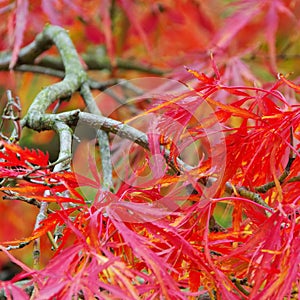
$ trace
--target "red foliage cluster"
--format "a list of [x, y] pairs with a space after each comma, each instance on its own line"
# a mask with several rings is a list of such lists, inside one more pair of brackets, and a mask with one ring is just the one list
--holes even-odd
[[[291, 145], [291, 133], [298, 142], [299, 106], [289, 106], [277, 89], [284, 84], [293, 85], [282, 76], [271, 89], [222, 86], [218, 80], [209, 80], [206, 76], [193, 72], [200, 82], [192, 92], [197, 94], [198, 105], [206, 100], [214, 107], [220, 123], [225, 130], [226, 158], [220, 148], [218, 157], [211, 165], [209, 155], [200, 167], [176, 176], [167, 173], [154, 181], [146, 182], [143, 187], [120, 187], [116, 194], [99, 190], [91, 206], [86, 204], [79, 192], [75, 174], [67, 172], [53, 173], [47, 168], [48, 160], [46, 155], [10, 144], [2, 143], [0, 176], [21, 179], [16, 187], [9, 188], [10, 192], [22, 196], [48, 202], [55, 202], [60, 205], [29, 238], [2, 244], [9, 245], [28, 242], [54, 230], [57, 225], [64, 226], [58, 250], [44, 270], [26, 272], [20, 277], [30, 277], [38, 287], [38, 296], [42, 299], [57, 297], [67, 299], [76, 294], [89, 298], [92, 294], [101, 298], [110, 294], [119, 298], [132, 299], [164, 296], [171, 299], [184, 299], [189, 296], [215, 291], [227, 299], [237, 299], [248, 296], [269, 299], [280, 299], [292, 293], [297, 287], [299, 254], [299, 201], [297, 176], [299, 172], [299, 144]], [[266, 208], [246, 197], [223, 195], [229, 181], [233, 187], [247, 186], [252, 192], [264, 184], [273, 181], [274, 186], [261, 195], [271, 208]], [[232, 225], [222, 230], [213, 230], [209, 222], [215, 207], [222, 202], [227, 203], [232, 209]], [[162, 188], [171, 188], [175, 182], [182, 182], [181, 189], [185, 190], [187, 184], [191, 184], [198, 191], [187, 196], [185, 204], [176, 206], [174, 211], [167, 211], [159, 202], [163, 197], [167, 203], [178, 203], [183, 199], [179, 189], [166, 195]], [[213, 198], [206, 197], [209, 187], [203, 194], [198, 181], [207, 175], [219, 179], [218, 191]], [[220, 103], [211, 91], [207, 97], [203, 91], [208, 89], [218, 91], [223, 90], [237, 98], [229, 104]], [[195, 141], [203, 139], [202, 128], [189, 126], [189, 120], [184, 123]], [[81, 177], [80, 184], [95, 189], [100, 189], [98, 175], [94, 180]], [[278, 179], [288, 163], [289, 157], [294, 157], [288, 175], [282, 183]], [[240, 118], [239, 126], [229, 127], [228, 121], [233, 117]], [[165, 111], [172, 110], [176, 99], [164, 104]], [[73, 207], [63, 208], [64, 202], [77, 204]], [[218, 178], [222, 167], [225, 162], [224, 176]], [[70, 197], [59, 196], [67, 190]], [[223, 147], [225, 143], [221, 141], [215, 147]], [[241, 287], [238, 282], [242, 280], [247, 283]], [[206, 119], [205, 126], [213, 126]], [[176, 138], [185, 138], [183, 133]], [[50, 195], [45, 196], [46, 189]]]

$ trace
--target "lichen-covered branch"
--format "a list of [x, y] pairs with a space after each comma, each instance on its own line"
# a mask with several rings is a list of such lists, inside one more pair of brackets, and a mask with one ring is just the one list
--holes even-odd
[[64, 98], [71, 95], [80, 88], [80, 87], [87, 79], [87, 75], [81, 64], [77, 53], [67, 32], [60, 27], [47, 25], [39, 37], [40, 38], [44, 37], [45, 40], [50, 41], [57, 47], [65, 67], [65, 76], [63, 81], [47, 87], [42, 90], [36, 97], [30, 107], [27, 114], [22, 121], [22, 125], [39, 131], [40, 124], [43, 122], [43, 115], [48, 107], [57, 99]]

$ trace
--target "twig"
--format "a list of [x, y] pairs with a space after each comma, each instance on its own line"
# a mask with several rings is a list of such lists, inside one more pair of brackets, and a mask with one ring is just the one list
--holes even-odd
[[53, 76], [55, 77], [62, 78], [65, 76], [65, 72], [61, 70], [57, 70], [52, 68], [43, 67], [43, 66], [36, 65], [22, 64], [24, 65], [16, 66], [15, 69], [16, 71], [29, 72], [36, 73], [40, 74]]
[[[235, 192], [235, 191], [241, 196], [251, 200], [265, 207], [271, 211], [274, 211], [274, 209], [269, 206], [258, 193], [253, 192], [249, 190], [245, 187], [236, 187], [231, 184], [228, 182], [226, 182], [225, 185], [225, 191], [229, 194], [231, 194]], [[207, 180], [207, 184], [211, 184], [216, 181], [216, 178], [212, 177], [209, 177]]]
[[[42, 221], [46, 219], [48, 207], [48, 203], [44, 202], [41, 202], [40, 209], [38, 215], [37, 215], [35, 224], [34, 229], [35, 230], [39, 228]], [[40, 238], [38, 238], [34, 240], [33, 249], [33, 266], [35, 269], [39, 269], [40, 253]], [[47, 192], [48, 191], [44, 192], [47, 193]]]
[[19, 200], [35, 206], [39, 208], [40, 208], [40, 202], [37, 200], [33, 198], [29, 198], [24, 196], [16, 195], [6, 195], [1, 199], [6, 200]]
[[[35, 176], [29, 176], [32, 174], [40, 170], [50, 169], [51, 168], [58, 164], [60, 164], [66, 161], [70, 162], [71, 156], [67, 156], [58, 159], [54, 162], [53, 163], [49, 163], [47, 166], [34, 166], [32, 170], [28, 171], [27, 173], [23, 175], [19, 175], [15, 177], [16, 179], [29, 180], [43, 177], [43, 175]], [[41, 184], [45, 184], [44, 182]]]
[[[1, 129], [0, 136], [5, 140], [11, 142], [18, 141], [20, 137], [21, 133], [20, 117], [21, 109], [21, 105], [18, 97], [13, 98], [10, 90], [7, 90], [7, 103], [3, 110], [0, 123], [0, 131]], [[8, 137], [2, 133], [3, 128], [6, 120], [7, 120], [13, 123], [14, 129], [11, 134], [10, 137]]]
[[237, 192], [242, 196], [255, 202], [273, 211], [273, 209], [268, 205], [266, 203], [261, 196], [257, 193], [251, 191], [244, 187], [239, 187], [238, 189], [237, 187]]
[[[278, 180], [280, 184], [283, 184], [285, 180], [289, 174], [290, 172], [290, 168], [292, 164], [295, 159], [295, 157], [291, 157], [293, 158], [289, 158], [289, 161], [285, 169], [282, 174], [279, 178]], [[275, 182], [273, 181], [272, 181], [257, 187], [255, 187], [255, 191], [262, 193], [265, 193], [272, 188], [276, 186]], [[291, 182], [290, 180], [287, 182]]]
[[[112, 132], [120, 137], [128, 139], [141, 146], [147, 150], [149, 150], [149, 144], [147, 135], [135, 128], [121, 122], [108, 118], [102, 116], [98, 116], [90, 114], [83, 112], [79, 112], [79, 122], [83, 122], [82, 123], [96, 129], [102, 129], [108, 132]], [[161, 146], [164, 151], [164, 155], [169, 165], [176, 173], [180, 173], [180, 171], [172, 159], [170, 159], [170, 152], [166, 149]], [[182, 171], [191, 169], [191, 167], [186, 164], [181, 160], [177, 158], [177, 162]]]
[[[153, 67], [149, 65], [143, 65], [133, 60], [127, 60], [120, 58], [116, 58], [116, 63], [115, 67], [119, 69], [130, 70], [138, 71], [156, 75], [162, 75], [167, 72], [160, 69]], [[105, 69], [112, 70], [113, 67], [109, 58], [105, 56], [103, 57], [99, 57], [98, 55], [88, 54], [83, 54], [82, 57], [85, 62], [90, 70], [101, 69]]]
[[[53, 124], [58, 121], [63, 122], [70, 126], [74, 126], [80, 124], [80, 123], [91, 127], [95, 129], [99, 129], [103, 130], [107, 132], [113, 133], [123, 138], [129, 139], [139, 145], [148, 150], [149, 150], [148, 138], [146, 134], [128, 125], [110, 118], [95, 115], [90, 113], [82, 112], [79, 110], [67, 111], [69, 112], [60, 113], [55, 115], [51, 114], [43, 114], [43, 120], [40, 124], [39, 130], [49, 130], [53, 129]], [[178, 174], [179, 170], [175, 165], [175, 164], [170, 158], [170, 154], [168, 150], [164, 149], [164, 155], [167, 160], [167, 162], [173, 170]], [[182, 170], [191, 170], [192, 167], [186, 164], [181, 160], [177, 158], [177, 162], [179, 166]]]
[[244, 295], [248, 296], [250, 293], [242, 286], [244, 285], [248, 286], [247, 281], [247, 279], [243, 279], [241, 280], [237, 278], [233, 277], [232, 276], [231, 280], [235, 285]]
[[58, 246], [51, 232], [48, 231], [47, 234], [49, 240], [52, 246], [51, 249], [56, 250], [58, 249]]
[[296, 176], [288, 180], [289, 183], [294, 182], [300, 181], [300, 176]]
[[[17, 71], [26, 72], [30, 72], [40, 74], [47, 75], [59, 78], [63, 78], [65, 77], [65, 73], [63, 70], [59, 70], [48, 67], [37, 65], [24, 64], [15, 67], [16, 72]], [[102, 91], [114, 85], [119, 84], [128, 88], [134, 91], [139, 91], [139, 89], [131, 84], [127, 83], [127, 81], [126, 80], [116, 79], [112, 79], [104, 81], [105, 82], [100, 82], [90, 78], [87, 79], [88, 83], [91, 89], [94, 89]]]
[[17, 245], [10, 245], [5, 247], [5, 250], [10, 251], [19, 249], [23, 248], [31, 243], [29, 242], [22, 242]]
[[[133, 60], [127, 60], [120, 58], [116, 58], [115, 67], [119, 69], [139, 71], [140, 72], [144, 72], [150, 74], [158, 75], [162, 75], [167, 72], [160, 69], [156, 68], [149, 65], [144, 65]], [[100, 56], [102, 55], [87, 53], [89, 54], [83, 54], [81, 55], [83, 59], [89, 70], [112, 70], [113, 68], [110, 59], [106, 56]], [[38, 65], [59, 70], [63, 70], [64, 66], [61, 59], [57, 57], [51, 56], [47, 56], [38, 61]]]

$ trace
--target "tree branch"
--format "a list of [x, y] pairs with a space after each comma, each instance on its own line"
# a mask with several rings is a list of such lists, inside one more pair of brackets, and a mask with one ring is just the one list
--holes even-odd
[[[108, 88], [114, 85], [119, 84], [139, 94], [143, 91], [123, 79], [112, 79], [101, 82], [88, 78], [88, 83], [90, 88], [93, 89], [103, 91]], [[63, 78], [65, 77], [65, 73], [64, 71], [38, 65], [25, 64], [14, 67], [16, 71], [25, 72], [30, 72], [40, 74], [47, 75], [59, 78]]]
[[[131, 70], [157, 75], [162, 75], [167, 72], [160, 69], [153, 67], [149, 65], [144, 65], [133, 60], [128, 60], [120, 58], [116, 58], [116, 62], [114, 67], [118, 69]], [[88, 53], [86, 54], [82, 54], [82, 57], [89, 70], [112, 70], [113, 67], [109, 58], [103, 54], [98, 54]], [[61, 59], [53, 56], [47, 56], [43, 58], [38, 62], [38, 66], [49, 67], [58, 70], [64, 70], [63, 63]]]
[[[15, 66], [17, 66], [23, 64], [32, 64], [37, 57], [44, 52], [50, 48], [53, 44], [51, 37], [50, 37], [43, 32], [39, 34], [38, 34], [33, 42], [21, 49], [18, 55], [18, 59]], [[5, 51], [0, 53], [0, 70], [8, 70], [12, 57], [12, 55], [11, 51]]]

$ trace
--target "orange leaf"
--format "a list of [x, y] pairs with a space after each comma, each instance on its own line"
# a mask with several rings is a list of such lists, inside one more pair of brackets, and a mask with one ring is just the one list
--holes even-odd
[[249, 118], [257, 120], [261, 119], [260, 118], [260, 117], [251, 112], [247, 111], [247, 110], [229, 105], [223, 104], [219, 102], [214, 100], [211, 98], [208, 97], [204, 99], [206, 100], [206, 101], [214, 106], [219, 107], [224, 111], [232, 113], [233, 115], [248, 119]]
[[297, 93], [300, 93], [300, 86], [297, 85], [290, 81], [285, 78], [283, 74], [279, 74], [279, 78], [290, 87], [294, 89]]
[[169, 101], [163, 102], [163, 103], [148, 110], [143, 113], [140, 114], [136, 116], [125, 121], [124, 122], [125, 124], [130, 122], [143, 116], [145, 116], [151, 113], [156, 112], [163, 108], [165, 108], [171, 104], [175, 103], [181, 100], [190, 95], [190, 92], [186, 92], [188, 93], [183, 93], [183, 94], [176, 97], [175, 97]]
[[216, 81], [214, 79], [207, 76], [203, 73], [199, 73], [198, 71], [190, 69], [191, 68], [186, 67], [186, 70], [193, 75], [199, 80], [202, 82], [203, 82], [207, 84], [212, 84]]

